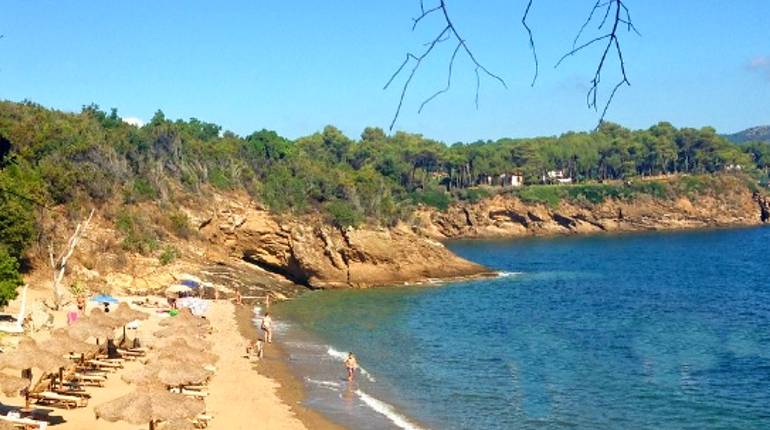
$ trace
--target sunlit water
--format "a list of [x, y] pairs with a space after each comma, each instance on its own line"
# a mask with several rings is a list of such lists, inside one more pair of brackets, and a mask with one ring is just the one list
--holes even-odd
[[[448, 246], [462, 256], [508, 274], [501, 278], [431, 287], [408, 287], [350, 291], [315, 292], [275, 308], [294, 367], [306, 377], [310, 405], [353, 428], [513, 429], [770, 429], [770, 229], [755, 229], [490, 242], [454, 242]], [[350, 386], [343, 378], [342, 352], [354, 351], [367, 373]]]

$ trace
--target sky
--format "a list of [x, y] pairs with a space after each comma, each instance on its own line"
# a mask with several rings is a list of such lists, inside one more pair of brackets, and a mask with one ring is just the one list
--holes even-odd
[[[200, 118], [242, 135], [267, 127], [291, 138], [308, 135], [331, 123], [353, 138], [368, 125], [389, 129], [407, 73], [398, 77], [387, 91], [383, 87], [408, 52], [420, 53], [444, 26], [438, 14], [427, 17], [413, 32], [411, 20], [420, 14], [419, 0], [368, 0], [116, 1], [56, 1], [2, 0], [3, 18], [0, 24], [0, 99], [19, 101], [27, 99], [59, 110], [76, 111], [93, 102], [105, 109], [116, 108], [121, 116], [146, 121], [160, 108], [169, 118]], [[476, 86], [473, 63], [461, 52], [454, 63], [451, 90], [435, 99], [418, 114], [420, 103], [446, 84], [449, 61], [455, 45], [450, 41], [440, 43], [415, 73], [394, 129], [417, 133], [449, 143], [502, 138], [556, 135], [571, 130], [594, 129], [601, 113], [586, 108], [586, 93], [601, 53], [599, 46], [583, 51], [554, 67], [559, 58], [571, 49], [574, 38], [595, 0], [534, 0], [529, 19], [541, 68], [535, 86], [531, 86], [534, 65], [521, 19], [527, 0], [446, 0], [453, 23], [481, 65], [504, 79], [508, 89], [488, 77], [480, 77], [478, 110], [474, 102]], [[619, 34], [631, 86], [619, 90], [605, 118], [636, 130], [665, 120], [681, 127], [712, 126], [725, 133], [770, 123], [770, 0], [625, 0], [641, 36], [623, 31]], [[619, 75], [614, 56], [609, 58], [600, 89], [600, 107]], [[587, 28], [583, 41], [602, 34], [595, 23]]]

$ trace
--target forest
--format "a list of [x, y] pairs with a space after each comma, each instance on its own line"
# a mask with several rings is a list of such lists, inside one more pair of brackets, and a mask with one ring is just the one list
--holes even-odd
[[[213, 191], [244, 190], [276, 213], [320, 213], [339, 227], [364, 223], [391, 224], [408, 216], [418, 203], [443, 208], [458, 200], [477, 200], [489, 194], [488, 187], [478, 187], [486, 178], [507, 174], [522, 175], [526, 184], [539, 184], [547, 171], [561, 170], [578, 184], [568, 194], [596, 195], [596, 186], [621, 181], [629, 187], [635, 177], [677, 174], [707, 175], [736, 170], [762, 184], [766, 184], [770, 159], [770, 143], [752, 142], [739, 145], [729, 142], [712, 128], [677, 128], [663, 121], [645, 130], [631, 130], [607, 121], [591, 132], [569, 132], [558, 136], [447, 144], [416, 134], [399, 131], [391, 134], [374, 127], [365, 128], [359, 138], [351, 138], [330, 124], [315, 134], [291, 140], [264, 129], [243, 137], [200, 119], [172, 120], [159, 111], [141, 128], [124, 122], [115, 109], [106, 112], [95, 105], [84, 106], [79, 113], [61, 112], [27, 101], [20, 103], [5, 101], [0, 104], [0, 291], [13, 291], [20, 283], [27, 250], [39, 236], [38, 213], [57, 206], [75, 218], [91, 207], [113, 206], [116, 226], [126, 235], [124, 246], [139, 253], [154, 249], [152, 240], [143, 237], [133, 206], [148, 200], [173, 207], [175, 200], [184, 196], [204, 194]], [[187, 228], [183, 214], [169, 211], [168, 223], [182, 236]], [[13, 294], [0, 293], [2, 302]], [[518, 192], [527, 197], [526, 185]]]

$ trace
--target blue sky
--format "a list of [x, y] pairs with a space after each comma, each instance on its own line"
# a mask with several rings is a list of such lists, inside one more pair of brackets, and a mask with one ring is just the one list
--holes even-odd
[[[367, 125], [387, 128], [398, 101], [399, 85], [385, 91], [381, 88], [409, 50], [416, 52], [442, 28], [439, 19], [427, 19], [412, 33], [410, 20], [419, 14], [419, 0], [251, 1], [135, 1], [127, 2], [3, 0], [0, 47], [0, 98], [15, 100], [29, 99], [57, 109], [76, 111], [93, 101], [104, 108], [117, 107], [121, 116], [148, 119], [160, 108], [171, 118], [195, 117], [217, 123], [242, 135], [264, 127], [293, 138], [311, 133], [333, 123], [354, 137]], [[530, 19], [541, 64], [541, 74], [534, 88], [529, 86], [533, 68], [525, 33], [519, 22], [526, 0], [447, 0], [455, 24], [482, 63], [507, 81], [508, 90], [491, 80], [482, 78], [478, 111], [474, 105], [475, 80], [472, 66], [464, 56], [457, 59], [452, 90], [416, 113], [421, 101], [443, 86], [452, 45], [444, 43], [428, 58], [414, 79], [395, 129], [416, 132], [448, 142], [558, 134], [568, 130], [586, 130], [595, 127], [599, 115], [585, 107], [585, 93], [600, 51], [588, 50], [553, 69], [557, 59], [571, 48], [572, 40], [595, 0], [535, 0]], [[665, 119], [679, 126], [713, 125], [721, 132], [731, 132], [755, 125], [770, 123], [770, 2], [763, 0], [726, 1], [720, 0], [625, 0], [642, 37], [623, 32], [622, 39], [631, 86], [620, 91], [606, 118], [633, 128], [643, 128]], [[612, 61], [604, 79], [608, 84], [617, 77]]]

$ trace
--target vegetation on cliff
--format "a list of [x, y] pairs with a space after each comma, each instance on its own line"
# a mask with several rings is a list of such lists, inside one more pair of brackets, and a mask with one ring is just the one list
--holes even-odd
[[[211, 190], [244, 190], [276, 213], [322, 213], [330, 223], [342, 227], [369, 221], [388, 225], [406, 217], [418, 203], [445, 209], [454, 201], [478, 201], [496, 190], [476, 187], [485, 177], [521, 173], [527, 183], [537, 183], [548, 170], [562, 170], [580, 184], [570, 187], [531, 186], [515, 190], [522, 199], [553, 204], [564, 198], [597, 202], [607, 198], [632, 198], [637, 192], [662, 197], [686, 191], [691, 186], [710, 186], [704, 176], [693, 176], [674, 186], [632, 180], [640, 176], [679, 174], [705, 175], [736, 169], [755, 178], [766, 177], [770, 162], [770, 144], [734, 145], [711, 129], [676, 128], [664, 122], [647, 129], [632, 131], [608, 122], [593, 132], [567, 133], [557, 137], [515, 139], [447, 145], [416, 134], [397, 132], [389, 136], [378, 128], [367, 128], [356, 141], [332, 126], [293, 141], [265, 129], [243, 137], [198, 119], [171, 121], [160, 111], [142, 128], [123, 122], [116, 111], [106, 112], [93, 105], [84, 107], [80, 113], [65, 113], [30, 103], [1, 102], [0, 111], [0, 266], [11, 272], [24, 263], [28, 248], [47, 237], [39, 222], [43, 208], [55, 207], [69, 219], [81, 218], [88, 207], [101, 206], [123, 236], [120, 245], [127, 251], [156, 256], [167, 264], [178, 254], [166, 241], [170, 237], [184, 239], [195, 233], [186, 215], [176, 209], [178, 200], [204, 195]], [[160, 207], [162, 211], [147, 211], [147, 205]]]

